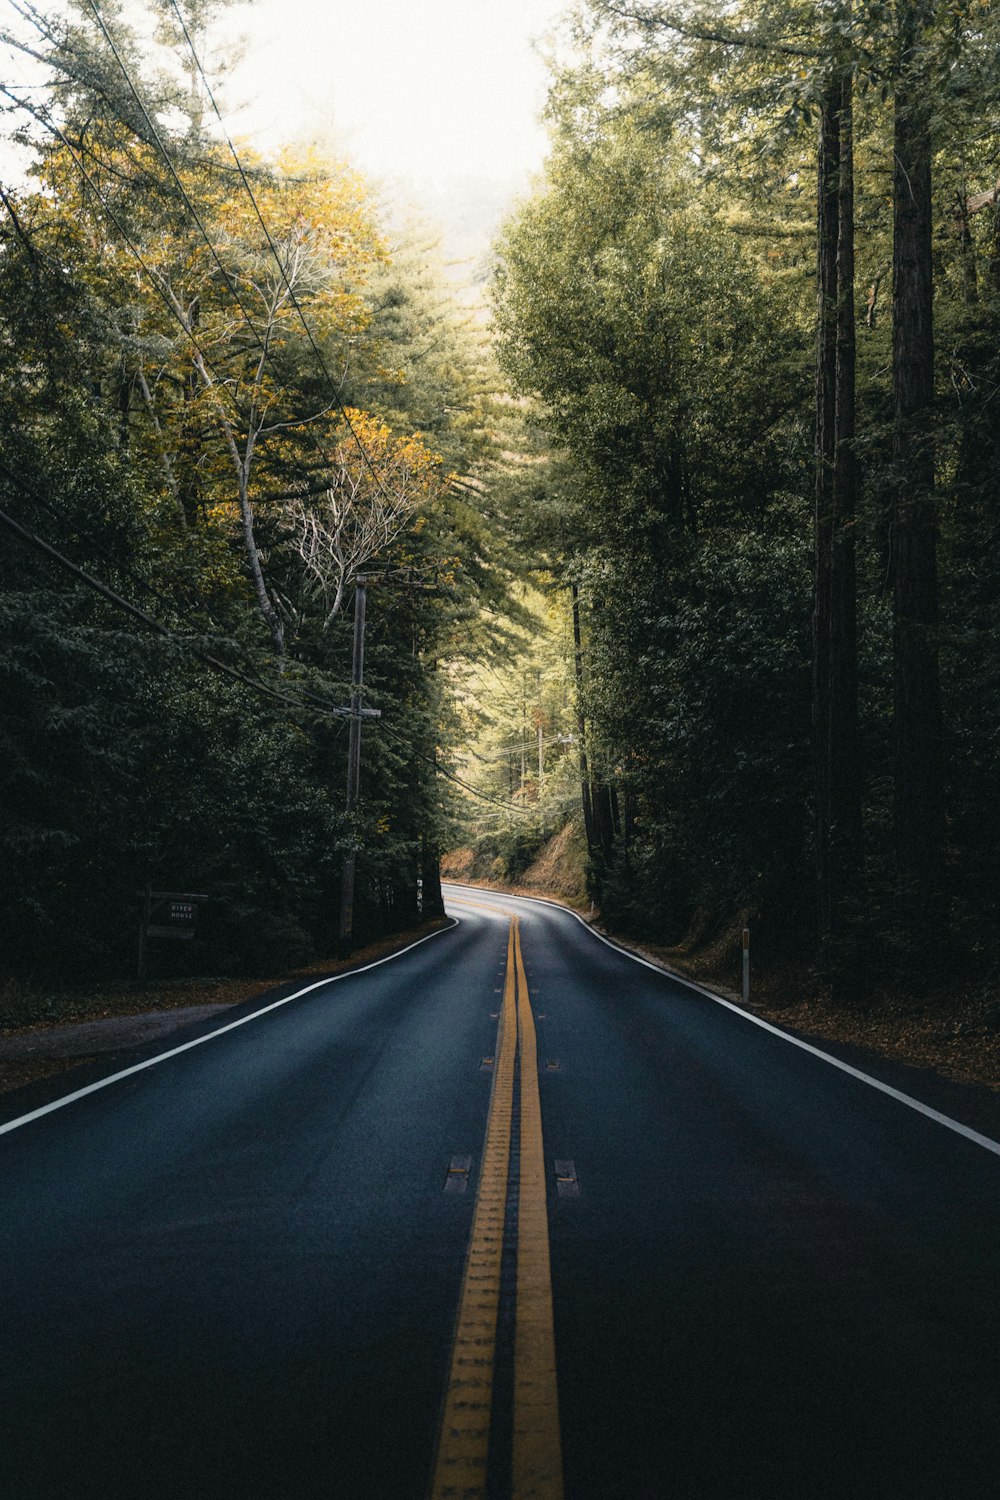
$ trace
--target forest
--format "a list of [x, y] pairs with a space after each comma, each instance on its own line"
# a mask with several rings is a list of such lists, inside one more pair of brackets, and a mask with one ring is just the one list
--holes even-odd
[[[587, 0], [552, 42], [545, 171], [508, 217], [491, 254], [488, 324], [454, 294], [425, 224], [393, 215], [349, 164], [292, 146], [273, 159], [230, 137], [204, 59], [216, 0], [150, 0], [153, 36], [135, 30], [126, 7], [76, 0], [57, 16], [23, 5], [15, 45], [42, 69], [39, 87], [0, 89], [32, 165], [25, 183], [0, 189], [0, 757], [0, 887], [7, 976], [37, 980], [131, 973], [143, 889], [207, 893], [196, 944], [169, 958], [214, 973], [271, 973], [335, 951], [344, 859], [357, 851], [354, 941], [401, 930], [440, 911], [439, 857], [468, 845], [480, 872], [513, 882], [553, 837], [571, 841], [584, 890], [611, 931], [668, 945], [731, 923], [751, 925], [762, 965], [801, 964], [833, 999], [995, 978], [1000, 876], [997, 758], [1000, 741], [1000, 34], [995, 6], [963, 0], [742, 0], [736, 4]], [[363, 704], [360, 802], [345, 802], [357, 580], [367, 595]]]

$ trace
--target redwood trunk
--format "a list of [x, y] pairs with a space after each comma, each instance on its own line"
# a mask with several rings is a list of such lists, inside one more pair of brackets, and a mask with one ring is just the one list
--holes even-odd
[[857, 888], [861, 863], [862, 790], [858, 714], [856, 544], [855, 539], [859, 468], [855, 452], [856, 386], [853, 120], [852, 77], [846, 70], [841, 79], [839, 119], [840, 165], [838, 189], [836, 367], [834, 460], [834, 512], [831, 530], [830, 733], [828, 757], [831, 817], [830, 832], [831, 936], [843, 933], [845, 908]]
[[893, 296], [894, 496], [892, 555], [894, 618], [895, 845], [898, 871], [905, 886], [921, 898], [934, 894], [940, 883], [943, 836], [942, 725], [938, 663], [937, 525], [935, 499], [933, 293], [932, 262], [932, 152], [928, 84], [919, 63], [917, 27], [909, 5], [900, 12], [901, 70], [895, 99]]
[[577, 727], [579, 742], [579, 760], [582, 802], [586, 840], [589, 850], [593, 851], [596, 843], [594, 817], [586, 743], [586, 728], [582, 697], [583, 687], [583, 668], [579, 597], [579, 588], [574, 582], [571, 587], [574, 646], [574, 663], [577, 709]]
[[830, 751], [832, 721], [830, 682], [832, 610], [832, 540], [835, 505], [834, 474], [836, 448], [837, 252], [839, 145], [836, 89], [828, 87], [821, 102], [817, 195], [817, 329], [815, 411], [814, 604], [813, 609], [813, 709], [818, 929], [821, 936], [829, 936], [833, 925], [834, 907], [831, 850], [833, 811]]
[[857, 699], [856, 575], [854, 533], [857, 487], [855, 448], [855, 328], [852, 85], [846, 69], [832, 77], [822, 99], [818, 158], [815, 555], [813, 713], [814, 722], [818, 931], [823, 941], [843, 935], [846, 902], [856, 884], [860, 867], [861, 801]]

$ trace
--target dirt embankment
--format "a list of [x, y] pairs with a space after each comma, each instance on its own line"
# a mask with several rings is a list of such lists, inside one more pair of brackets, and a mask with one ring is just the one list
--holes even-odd
[[515, 881], [506, 880], [493, 857], [466, 847], [449, 852], [442, 860], [442, 879], [473, 883], [518, 894], [546, 896], [562, 901], [576, 909], [589, 907], [585, 879], [585, 848], [580, 830], [571, 821], [543, 845], [535, 859]]

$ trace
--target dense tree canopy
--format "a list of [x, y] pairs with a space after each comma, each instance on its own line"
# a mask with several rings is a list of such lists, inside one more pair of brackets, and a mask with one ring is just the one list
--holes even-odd
[[[468, 578], [484, 566], [482, 543], [451, 486], [482, 448], [478, 356], [427, 264], [391, 252], [369, 190], [345, 165], [302, 153], [266, 162], [212, 130], [209, 85], [192, 42], [211, 15], [189, 12], [158, 74], [145, 65], [122, 20], [84, 8], [70, 26], [44, 21], [38, 45], [55, 78], [50, 103], [31, 102], [32, 185], [5, 191], [0, 236], [0, 501], [8, 522], [0, 569], [3, 622], [3, 904], [10, 922], [9, 964], [20, 973], [129, 971], [143, 887], [204, 892], [211, 897], [190, 962], [219, 968], [275, 966], [335, 947], [341, 858], [352, 843], [361, 847], [355, 937], [404, 926], [436, 903], [434, 861], [445, 823], [435, 766], [441, 691], [431, 667], [467, 606]], [[364, 799], [350, 822], [344, 812], [354, 580], [371, 577], [365, 697], [384, 717], [365, 726]]]
[[[130, 33], [124, 11], [79, 0], [64, 22], [27, 10], [25, 46], [48, 67], [49, 89], [9, 94], [34, 157], [29, 185], [2, 190], [0, 221], [0, 459], [3, 754], [0, 897], [12, 917], [14, 970], [126, 968], [146, 884], [211, 894], [198, 961], [246, 969], [330, 948], [344, 852], [359, 848], [358, 934], [402, 926], [435, 900], [438, 849], [465, 837], [508, 879], [567, 818], [579, 822], [591, 890], [612, 922], [665, 939], [750, 918], [759, 955], [808, 960], [835, 990], [869, 979], [912, 984], [942, 958], [984, 971], [1000, 882], [995, 791], [1000, 605], [994, 537], [1000, 476], [1000, 35], [991, 3], [589, 0], [564, 27], [549, 98], [550, 153], [544, 173], [498, 237], [492, 286], [494, 349], [449, 292], [426, 227], [387, 216], [350, 167], [303, 150], [266, 160], [228, 138], [204, 64], [217, 5], [155, 0], [156, 58]], [[366, 670], [363, 798], [350, 818], [343, 809], [356, 578], [370, 578]]]
[[996, 831], [990, 812], [974, 834], [966, 820], [973, 784], [990, 808], [982, 773], [995, 762], [995, 725], [976, 691], [998, 587], [990, 538], [1000, 470], [981, 418], [997, 393], [995, 274], [998, 226], [997, 28], [992, 6], [593, 3], [577, 23], [575, 59], [563, 57], [549, 98], [553, 145], [542, 182], [501, 239], [494, 288], [501, 363], [553, 444], [550, 484], [538, 469], [521, 491], [521, 527], [542, 548], [538, 564], [579, 587], [589, 761], [584, 796], [595, 888], [610, 913], [651, 934], [680, 936], [695, 922], [748, 913], [770, 949], [819, 955], [832, 982], [856, 974], [925, 972], [931, 931], [939, 955], [951, 941], [970, 958], [991, 921]]

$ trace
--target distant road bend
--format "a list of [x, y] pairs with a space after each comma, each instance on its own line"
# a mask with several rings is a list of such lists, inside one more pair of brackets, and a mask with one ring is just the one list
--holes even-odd
[[560, 1500], [994, 1498], [1000, 1469], [1000, 1145], [624, 953], [554, 905], [451, 884], [444, 889], [456, 925], [375, 966], [215, 1018], [116, 1064], [80, 1069], [8, 1101], [0, 1122], [0, 1300], [4, 1353], [0, 1383], [0, 1495], [5, 1500], [313, 1500]]

